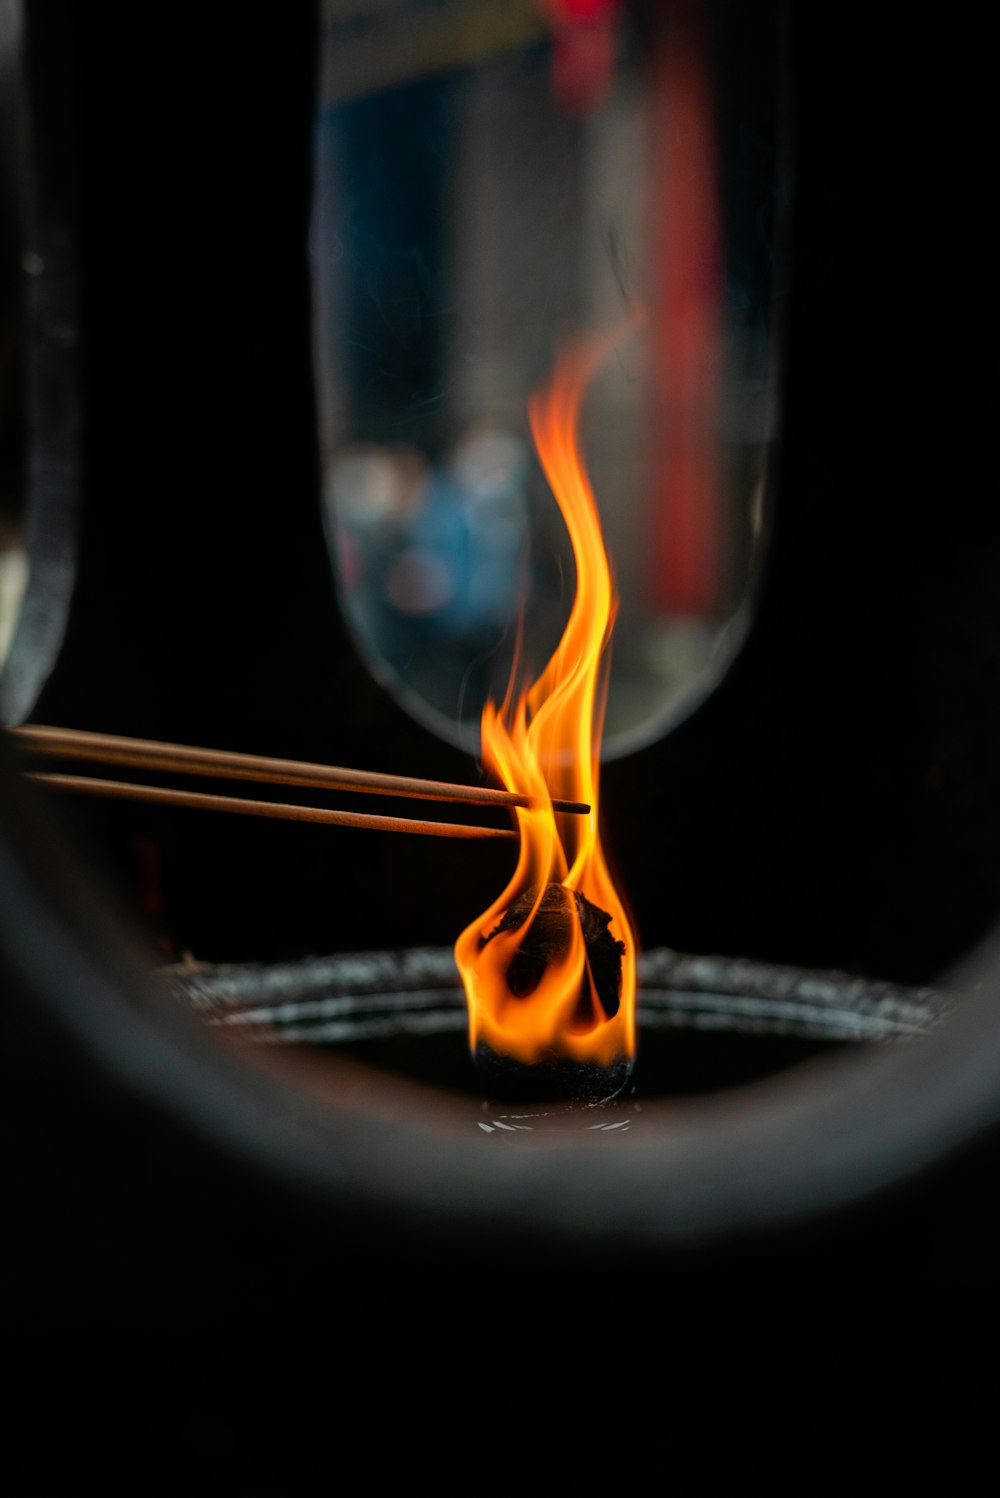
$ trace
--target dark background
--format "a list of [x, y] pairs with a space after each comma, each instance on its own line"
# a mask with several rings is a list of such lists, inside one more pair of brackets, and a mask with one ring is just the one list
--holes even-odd
[[[773, 477], [773, 532], [750, 639], [720, 690], [678, 733], [605, 771], [605, 821], [644, 944], [744, 954], [918, 981], [932, 977], [984, 929], [996, 911], [998, 866], [997, 517], [991, 471], [996, 349], [984, 164], [988, 79], [972, 39], [826, 12], [792, 17], [784, 35], [790, 133], [780, 305], [783, 421]], [[81, 502], [77, 583], [64, 648], [32, 715], [36, 720], [461, 780], [477, 767], [404, 717], [358, 662], [339, 613], [320, 524], [307, 253], [317, 25], [308, 10], [264, 21], [222, 10], [188, 30], [42, 5], [27, 8], [42, 216], [72, 238], [78, 279]], [[327, 949], [449, 941], [506, 877], [506, 855], [494, 849], [110, 807], [72, 815], [95, 829], [127, 895], [155, 876], [160, 937], [205, 959], [271, 958]], [[720, 6], [738, 55], [750, 31], [743, 8]], [[46, 526], [40, 544], [62, 546], [58, 525]]]
[[[606, 814], [644, 940], [922, 980], [958, 956], [995, 916], [998, 890], [998, 520], [993, 470], [996, 340], [992, 64], [981, 38], [939, 17], [932, 32], [889, 16], [821, 6], [795, 12], [787, 47], [793, 133], [782, 318], [783, 410], [772, 541], [751, 637], [721, 690], [672, 738], [606, 770]], [[388, 1462], [384, 1429], [407, 1431], [395, 1458], [475, 1491], [522, 1486], [532, 1451], [490, 1440], [458, 1475], [451, 1451], [453, 1402], [536, 1413], [557, 1376], [562, 1425], [623, 1402], [635, 1411], [635, 1431], [597, 1431], [615, 1486], [627, 1480], [633, 1450], [685, 1493], [794, 1468], [803, 1441], [815, 1492], [832, 1466], [918, 1457], [949, 1426], [955, 1463], [976, 1434], [967, 1329], [988, 1347], [993, 1255], [983, 1159], [967, 1162], [933, 1204], [888, 1202], [860, 1238], [849, 1221], [771, 1248], [644, 1265], [579, 1319], [571, 1297], [473, 1298], [476, 1269], [449, 1250], [384, 1243], [366, 1259], [337, 1256], [338, 1225], [208, 1162], [180, 1182], [168, 1139], [122, 1145], [127, 1118], [109, 1105], [74, 1143], [74, 1087], [50, 1072], [49, 1136], [38, 1156], [57, 1192], [89, 1169], [87, 1192], [28, 1231], [14, 1289], [23, 1404], [44, 1419], [9, 1449], [16, 1492], [65, 1491], [66, 1473], [132, 1473], [135, 1491], [298, 1492], [341, 1468], [352, 1491], [378, 1491]], [[73, 235], [79, 281], [82, 496], [78, 579], [65, 647], [33, 715], [38, 720], [461, 779], [473, 766], [406, 720], [359, 667], [340, 621], [320, 530], [306, 258], [315, 28], [308, 6], [256, 13], [229, 5], [187, 15], [39, 3], [27, 7], [35, 156], [44, 217]], [[502, 858], [446, 844], [324, 837], [309, 829], [101, 812], [102, 858], [133, 900], [138, 842], [158, 849], [162, 930], [203, 958], [237, 958], [446, 940], [496, 891]], [[338, 1414], [353, 1398], [383, 1429], [366, 1447]], [[33, 1135], [23, 1130], [11, 1146], [29, 1176]], [[611, 1271], [574, 1262], [580, 1283]]]

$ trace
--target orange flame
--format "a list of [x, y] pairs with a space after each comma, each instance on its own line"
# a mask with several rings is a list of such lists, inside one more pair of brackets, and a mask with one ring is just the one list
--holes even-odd
[[[536, 449], [570, 534], [578, 584], [567, 626], [545, 670], [528, 690], [516, 690], [517, 660], [501, 707], [489, 700], [482, 718], [483, 760], [506, 788], [540, 798], [541, 809], [517, 809], [521, 849], [515, 874], [498, 900], [460, 935], [454, 952], [467, 994], [472, 1050], [482, 1043], [498, 1054], [529, 1063], [565, 1060], [605, 1065], [633, 1054], [635, 1042], [635, 944], [626, 914], [612, 882], [601, 847], [598, 822], [599, 761], [609, 658], [607, 650], [617, 604], [594, 498], [577, 445], [579, 407], [602, 350], [597, 343], [572, 347], [559, 361], [550, 384], [530, 399], [529, 412]], [[545, 890], [553, 883], [580, 894], [611, 916], [610, 934], [624, 944], [620, 1004], [612, 1014], [599, 997], [578, 919], [564, 920], [566, 944], [548, 963], [532, 993], [516, 996], [508, 983], [508, 969], [535, 921]], [[553, 812], [552, 799], [583, 801], [592, 807], [588, 816]], [[496, 931], [499, 922], [519, 899], [527, 917], [513, 929]]]

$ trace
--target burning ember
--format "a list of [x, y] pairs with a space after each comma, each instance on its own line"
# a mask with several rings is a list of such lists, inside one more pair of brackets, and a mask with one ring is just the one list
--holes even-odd
[[[578, 579], [571, 614], [557, 648], [537, 681], [525, 688], [518, 655], [502, 705], [488, 701], [482, 719], [483, 760], [505, 788], [537, 797], [539, 809], [517, 809], [520, 849], [516, 873], [500, 897], [458, 937], [455, 953], [468, 999], [471, 1047], [475, 1058], [514, 1083], [584, 1096], [608, 1095], [620, 1087], [630, 1071], [635, 1045], [635, 942], [601, 850], [598, 821], [599, 760], [609, 661], [608, 647], [617, 604], [594, 498], [579, 451], [576, 428], [583, 395], [599, 360], [598, 345], [572, 347], [559, 361], [550, 384], [530, 400], [529, 411], [536, 449], [570, 534]], [[583, 801], [592, 808], [586, 817], [553, 811], [552, 799]]]

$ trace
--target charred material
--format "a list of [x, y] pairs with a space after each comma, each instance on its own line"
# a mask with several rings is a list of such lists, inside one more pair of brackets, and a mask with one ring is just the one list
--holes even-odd
[[511, 993], [518, 998], [529, 997], [536, 989], [548, 965], [564, 957], [569, 948], [574, 920], [578, 922], [583, 936], [588, 964], [597, 996], [605, 1015], [610, 1018], [617, 1014], [620, 1006], [624, 944], [609, 932], [611, 916], [580, 893], [550, 882], [538, 900], [538, 885], [531, 887], [512, 904], [492, 932], [482, 940], [484, 946], [500, 933], [519, 929], [528, 921], [537, 902], [534, 918], [508, 968], [506, 978]]
[[[529, 888], [511, 905], [493, 931], [483, 939], [483, 948], [498, 934], [527, 928], [504, 976], [511, 995], [524, 1000], [536, 991], [548, 966], [567, 956], [576, 922], [582, 934], [592, 984], [585, 978], [581, 988], [578, 1013], [582, 1025], [594, 1020], [594, 994], [605, 1018], [612, 1018], [620, 1009], [624, 944], [610, 933], [611, 916], [580, 893], [558, 883], [549, 883], [539, 897], [538, 885]], [[552, 1052], [526, 1068], [522, 1062], [501, 1054], [480, 1040], [475, 1049], [475, 1062], [489, 1074], [496, 1097], [570, 1099], [593, 1102], [611, 1098], [622, 1089], [632, 1071], [632, 1059], [624, 1055], [617, 1056], [608, 1064], [583, 1062]]]
[[623, 1054], [616, 1056], [607, 1064], [590, 1061], [578, 1061], [564, 1056], [544, 1055], [530, 1067], [513, 1057], [501, 1054], [481, 1040], [474, 1050], [475, 1063], [487, 1076], [491, 1100], [499, 1101], [572, 1101], [591, 1104], [610, 1101], [622, 1091], [632, 1074], [633, 1059]]

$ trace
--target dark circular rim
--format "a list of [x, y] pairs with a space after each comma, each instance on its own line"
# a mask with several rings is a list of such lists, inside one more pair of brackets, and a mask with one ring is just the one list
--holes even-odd
[[389, 1076], [331, 1057], [324, 1092], [266, 1064], [259, 1067], [219, 1046], [198, 1021], [143, 993], [149, 983], [135, 957], [133, 940], [81, 876], [35, 797], [3, 771], [5, 816], [0, 827], [0, 932], [12, 983], [72, 1040], [95, 1072], [192, 1138], [210, 1143], [288, 1188], [320, 1195], [343, 1210], [365, 1206], [433, 1230], [506, 1230], [629, 1249], [704, 1243], [820, 1216], [885, 1191], [959, 1151], [997, 1123], [1000, 1102], [1000, 986], [995, 977], [1000, 945], [985, 942], [963, 977], [980, 989], [925, 1040], [888, 1051], [816, 1060], [765, 1083], [704, 1099], [648, 1103], [626, 1150], [609, 1152], [587, 1132], [519, 1137], [518, 1149], [497, 1149], [468, 1125], [468, 1112], [446, 1094]]

